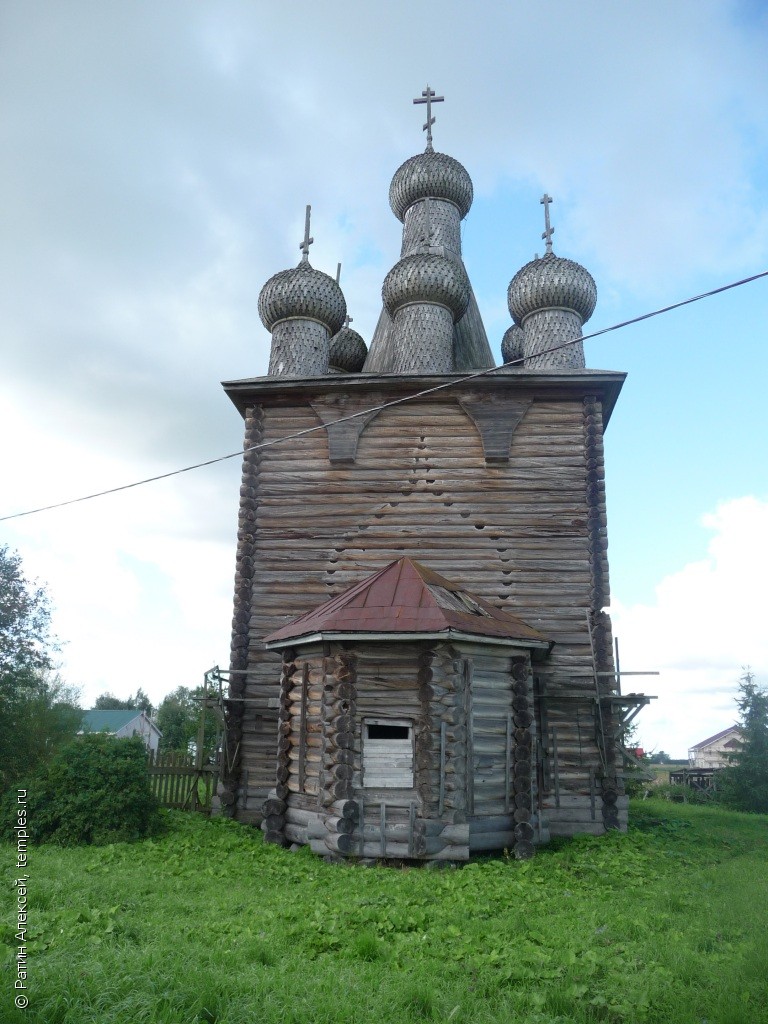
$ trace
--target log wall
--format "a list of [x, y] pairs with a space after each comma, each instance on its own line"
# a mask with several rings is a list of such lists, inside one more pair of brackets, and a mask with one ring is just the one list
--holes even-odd
[[[360, 643], [300, 645], [285, 652], [281, 676], [277, 736], [276, 783], [263, 806], [262, 826], [269, 842], [306, 844], [323, 856], [466, 860], [472, 853], [509, 848], [520, 858], [531, 856], [534, 844], [545, 838], [531, 758], [535, 745], [532, 677], [529, 656], [498, 645], [415, 641], [408, 643]], [[376, 787], [365, 773], [366, 725], [372, 718], [379, 722], [408, 722], [413, 739], [413, 785], [406, 788]]]
[[[328, 427], [247, 456], [244, 465], [232, 666], [248, 668], [242, 692], [250, 701], [230, 730], [243, 770], [232, 784], [238, 818], [258, 823], [265, 795], [273, 788], [280, 681], [279, 657], [263, 648], [262, 637], [405, 553], [530, 623], [556, 643], [548, 660], [535, 668], [532, 720], [536, 722], [530, 775], [546, 807], [550, 831], [569, 827], [563, 795], [578, 797], [591, 812], [593, 798], [598, 801], [598, 822], [609, 827], [623, 822], [617, 811], [621, 780], [611, 742], [602, 752], [596, 737], [594, 651], [600, 670], [612, 668], [610, 624], [600, 610], [609, 602], [600, 390], [590, 393], [588, 378], [554, 389], [530, 389], [523, 378], [498, 382], [499, 418], [513, 392], [517, 418], [506, 461], [495, 446], [489, 459], [478, 422], [468, 411], [481, 401], [487, 415], [497, 392], [479, 394], [466, 386], [377, 413], [332, 462]], [[247, 439], [274, 440], [333, 418], [325, 408], [322, 420], [307, 396], [280, 391], [255, 396], [246, 424]], [[419, 772], [416, 790], [434, 802], [433, 764]], [[357, 388], [357, 401], [369, 407], [393, 397], [373, 384], [364, 395]], [[456, 795], [444, 792], [444, 810], [459, 811]], [[430, 662], [430, 671], [448, 673], [438, 656]], [[304, 766], [309, 785], [313, 778], [309, 754]], [[244, 619], [247, 623], [247, 658], [243, 657]], [[483, 699], [494, 689], [482, 683]]]

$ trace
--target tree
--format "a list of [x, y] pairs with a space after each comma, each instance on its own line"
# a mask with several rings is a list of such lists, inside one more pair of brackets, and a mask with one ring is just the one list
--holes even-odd
[[[84, 736], [64, 746], [46, 765], [39, 767], [29, 782], [27, 796], [28, 829], [30, 841], [34, 843], [54, 842], [61, 845], [114, 843], [139, 839], [157, 831], [161, 824], [158, 814], [158, 801], [152, 792], [146, 765], [146, 748], [139, 737], [120, 739], [97, 733]], [[16, 795], [11, 791], [4, 797], [0, 827], [0, 837], [11, 838]]]
[[36, 581], [31, 582], [24, 576], [21, 559], [18, 553], [11, 553], [6, 544], [0, 548], [0, 673], [7, 676], [11, 673], [47, 670], [53, 668], [53, 656], [60, 648], [50, 629], [51, 610], [50, 601], [45, 588]]
[[55, 672], [55, 658], [60, 646], [51, 631], [50, 601], [44, 586], [26, 579], [19, 555], [2, 546], [0, 550], [0, 791], [51, 757], [61, 745], [74, 737], [78, 730], [82, 714], [76, 690], [66, 685]]
[[650, 763], [655, 764], [662, 765], [671, 763], [671, 757], [665, 751], [661, 750], [650, 757]]
[[731, 756], [731, 764], [721, 771], [718, 781], [718, 789], [722, 802], [738, 810], [768, 814], [768, 691], [757, 685], [753, 672], [746, 668], [739, 682], [739, 696], [736, 702], [740, 712], [739, 727], [741, 736], [737, 752]]
[[[161, 750], [188, 752], [196, 743], [198, 734], [204, 691], [202, 686], [192, 689], [180, 685], [165, 697], [159, 704], [156, 721], [162, 733]], [[212, 712], [206, 713], [205, 728], [204, 753], [207, 757], [215, 751], [218, 741], [218, 725]]]
[[150, 716], [154, 708], [147, 695], [142, 688], [138, 688], [135, 695], [129, 695], [129, 697], [124, 699], [119, 698], [108, 692], [106, 692], [98, 696], [94, 704], [94, 710], [143, 710]]

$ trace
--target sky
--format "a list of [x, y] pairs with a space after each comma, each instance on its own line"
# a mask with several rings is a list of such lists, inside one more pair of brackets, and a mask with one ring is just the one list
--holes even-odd
[[[401, 227], [387, 205], [389, 182], [399, 163], [423, 149], [424, 108], [411, 105], [428, 83], [446, 100], [435, 108], [434, 147], [461, 160], [473, 179], [476, 199], [463, 227], [464, 258], [494, 352], [509, 324], [506, 287], [518, 268], [543, 249], [541, 194], [550, 192], [555, 252], [585, 264], [598, 284], [598, 306], [586, 333], [768, 270], [768, 7], [736, 0], [495, 2], [391, 0], [388, 4], [158, 0], [11, 0], [0, 7], [0, 512], [4, 517], [238, 452], [243, 424], [219, 382], [266, 373], [270, 339], [257, 314], [258, 291], [273, 273], [298, 263], [306, 203], [312, 203], [312, 265], [340, 277], [354, 326], [369, 341], [381, 306], [380, 283], [399, 255]], [[638, 721], [642, 745], [684, 758], [689, 746], [733, 723], [738, 679], [747, 665], [768, 685], [768, 462], [766, 416], [768, 278], [585, 343], [587, 366], [629, 373], [606, 435], [611, 611], [624, 671], [657, 670], [659, 677], [626, 678], [623, 689], [659, 695]], [[227, 666], [240, 466], [236, 459], [66, 508], [0, 521], [0, 543], [19, 551], [28, 574], [48, 584], [66, 681], [80, 688], [84, 707], [105, 690], [124, 697], [141, 686], [157, 701], [178, 685], [195, 686], [213, 664]]]

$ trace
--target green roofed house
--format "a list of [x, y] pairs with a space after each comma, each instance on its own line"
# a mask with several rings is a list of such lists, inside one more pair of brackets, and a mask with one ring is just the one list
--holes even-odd
[[138, 735], [143, 739], [148, 750], [157, 751], [162, 733], [143, 710], [131, 709], [127, 710], [91, 710], [83, 714], [82, 727], [78, 735], [91, 732], [105, 732], [118, 738], [123, 738]]

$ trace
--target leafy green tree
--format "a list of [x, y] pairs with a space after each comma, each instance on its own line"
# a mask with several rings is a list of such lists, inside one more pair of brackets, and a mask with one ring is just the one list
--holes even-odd
[[51, 610], [49, 597], [44, 587], [37, 582], [28, 580], [23, 573], [21, 557], [16, 553], [11, 553], [5, 544], [0, 549], [0, 672], [6, 675], [13, 672], [50, 670], [53, 666], [53, 656], [58, 650], [58, 644], [50, 629]]
[[25, 576], [19, 555], [2, 546], [0, 550], [0, 790], [7, 788], [16, 780], [34, 769], [77, 733], [81, 717], [76, 690], [65, 685], [55, 672], [55, 658], [60, 646], [51, 631], [51, 613], [49, 596], [43, 586]]
[[[159, 704], [156, 721], [162, 733], [161, 750], [187, 752], [196, 744], [198, 735], [204, 690], [202, 686], [193, 689], [183, 686], [179, 686], [165, 697]], [[204, 752], [206, 756], [213, 753], [218, 742], [218, 724], [212, 712], [208, 711], [206, 715], [205, 728]]]
[[[146, 762], [146, 749], [140, 737], [119, 739], [103, 734], [89, 734], [67, 744], [26, 782], [29, 837], [33, 843], [57, 843], [61, 845], [102, 844], [140, 839], [158, 830], [161, 824], [156, 796], [152, 795]], [[11, 792], [5, 796], [1, 828], [8, 839], [17, 795]]]
[[154, 708], [147, 694], [140, 687], [135, 694], [123, 699], [119, 698], [108, 692], [106, 692], [98, 696], [94, 704], [94, 710], [143, 710], [150, 716]]
[[740, 714], [739, 727], [741, 736], [737, 752], [731, 756], [731, 764], [721, 771], [718, 781], [718, 788], [721, 801], [737, 810], [761, 813], [768, 813], [768, 691], [758, 685], [752, 672], [747, 668], [740, 679], [737, 703]]
[[671, 763], [671, 757], [665, 751], [661, 750], [653, 754], [650, 758], [650, 764], [655, 764], [662, 765]]

